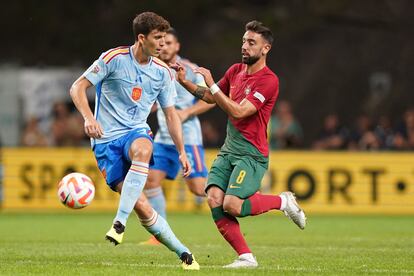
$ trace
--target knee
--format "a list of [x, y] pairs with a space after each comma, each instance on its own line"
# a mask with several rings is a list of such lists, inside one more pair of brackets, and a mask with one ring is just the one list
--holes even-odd
[[132, 160], [134, 161], [149, 162], [149, 161], [151, 157], [152, 152], [152, 148], [138, 148], [132, 152]]
[[227, 198], [226, 198], [223, 203], [223, 210], [229, 214], [236, 217], [240, 216], [241, 210], [241, 205], [240, 207], [238, 203], [237, 205], [237, 202], [231, 200], [227, 200]]
[[219, 194], [212, 193], [208, 193], [207, 196], [207, 201], [210, 208], [214, 208], [222, 205], [223, 203], [223, 198], [218, 195]]

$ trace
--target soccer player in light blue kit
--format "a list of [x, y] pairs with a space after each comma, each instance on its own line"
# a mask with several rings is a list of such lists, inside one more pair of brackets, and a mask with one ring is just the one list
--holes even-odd
[[[168, 129], [179, 153], [179, 159], [184, 171], [184, 176], [189, 176], [191, 168], [184, 149], [180, 119], [174, 107], [176, 94], [173, 75], [165, 63], [153, 56], [158, 56], [164, 44], [165, 33], [170, 27], [168, 21], [153, 12], [145, 12], [137, 15], [133, 21], [133, 28], [135, 40], [134, 45], [112, 49], [102, 54], [72, 86], [70, 93], [77, 108], [83, 116], [85, 121], [85, 131], [92, 139], [92, 146], [99, 168], [103, 174], [109, 187], [115, 191], [121, 194], [118, 210], [111, 229], [106, 233], [106, 238], [116, 245], [121, 243], [128, 217], [134, 209], [144, 227], [162, 243], [177, 254], [181, 260], [183, 269], [199, 269], [199, 265], [194, 259], [190, 251], [176, 237], [165, 219], [152, 208], [142, 191], [146, 182], [149, 169], [149, 164], [152, 159], [152, 136], [151, 131], [146, 121], [154, 102], [158, 101], [165, 114]], [[95, 117], [89, 107], [86, 95], [86, 89], [92, 86], [96, 86]]]
[[[184, 179], [191, 192], [198, 196], [206, 196], [204, 192], [207, 174], [207, 170], [204, 159], [204, 149], [202, 143], [202, 138], [200, 122], [197, 115], [207, 111], [215, 106], [214, 104], [209, 104], [196, 98], [177, 82], [175, 81], [177, 93], [177, 98], [175, 106], [183, 123], [183, 134], [186, 153], [192, 167], [192, 173]], [[162, 180], [166, 178], [171, 180], [175, 179], [180, 168], [180, 163], [178, 158], [178, 154], [168, 130], [164, 113], [160, 110], [158, 102], [157, 116], [159, 127], [158, 131], [155, 137], [154, 150], [154, 164], [150, 166], [149, 176], [144, 191], [153, 208], [162, 216], [166, 219], [166, 204], [165, 199], [161, 185]], [[197, 66], [189, 61], [178, 56], [180, 45], [176, 31], [172, 28], [166, 33], [164, 46], [160, 53], [160, 59], [169, 64], [176, 64], [177, 62], [186, 67], [186, 78], [199, 85], [205, 85], [203, 75], [192, 72]], [[141, 244], [156, 245], [160, 243], [153, 237]]]

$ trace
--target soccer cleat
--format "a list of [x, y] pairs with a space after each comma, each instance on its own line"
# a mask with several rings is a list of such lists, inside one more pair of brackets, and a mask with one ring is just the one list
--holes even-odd
[[112, 243], [114, 243], [115, 246], [121, 243], [122, 243], [124, 231], [125, 231], [125, 226], [123, 225], [118, 221], [117, 220], [106, 234], [106, 240], [107, 240]]
[[180, 258], [182, 262], [182, 268], [185, 270], [200, 270], [200, 266], [199, 265], [195, 259], [192, 254], [185, 252], [181, 254]]
[[162, 244], [157, 240], [155, 236], [151, 236], [148, 240], [140, 242], [139, 245], [143, 245], [158, 246]]
[[255, 258], [251, 253], [244, 253], [246, 254], [241, 254], [234, 262], [228, 265], [223, 266], [223, 268], [254, 268], [258, 266], [257, 260]]
[[284, 210], [282, 210], [286, 216], [296, 224], [299, 228], [303, 230], [305, 228], [306, 224], [306, 216], [304, 212], [300, 207], [297, 202], [293, 193], [291, 192], [283, 192], [279, 195], [285, 200], [286, 200], [286, 204]]

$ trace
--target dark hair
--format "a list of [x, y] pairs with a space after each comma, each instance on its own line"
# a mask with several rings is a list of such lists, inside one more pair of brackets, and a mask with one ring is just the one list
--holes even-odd
[[148, 35], [151, 31], [156, 30], [163, 32], [167, 31], [170, 27], [170, 23], [161, 16], [155, 13], [151, 12], [144, 12], [137, 15], [136, 16], [133, 21], [133, 31], [136, 41], [139, 34]]
[[166, 32], [167, 34], [171, 34], [172, 35], [178, 40], [178, 34], [176, 30], [172, 27], [170, 27]]
[[247, 31], [251, 31], [260, 34], [271, 46], [274, 40], [272, 31], [267, 27], [262, 24], [264, 23], [255, 20], [253, 21], [251, 21], [246, 24], [245, 29]]

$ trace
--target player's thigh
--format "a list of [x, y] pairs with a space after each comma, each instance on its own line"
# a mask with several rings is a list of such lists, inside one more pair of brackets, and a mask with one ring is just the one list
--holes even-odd
[[120, 147], [118, 142], [119, 141], [115, 140], [110, 142], [102, 144], [96, 144], [94, 148], [94, 154], [97, 161], [98, 167], [104, 177], [107, 184], [112, 190], [116, 191], [116, 187], [118, 183], [122, 182], [127, 172], [129, 167], [129, 163], [123, 158], [122, 153], [122, 147]]
[[260, 188], [262, 179], [267, 169], [259, 163], [253, 159], [249, 157], [241, 158], [234, 162], [235, 166], [229, 180], [229, 185], [225, 195], [232, 195], [242, 199], [244, 199], [252, 195], [257, 192]]
[[185, 180], [187, 185], [192, 193], [198, 196], [206, 196], [205, 191], [207, 179], [206, 177], [196, 177], [192, 178], [186, 178]]
[[161, 186], [161, 182], [164, 180], [166, 176], [166, 172], [164, 171], [154, 169], [150, 169], [145, 187], [145, 189], [149, 189], [156, 188]]
[[225, 155], [219, 154], [215, 160], [214, 161], [212, 165], [208, 175], [207, 184], [205, 190], [208, 194], [208, 190], [212, 187], [219, 187], [224, 193], [227, 189], [230, 177], [232, 173], [233, 167], [227, 155]]

